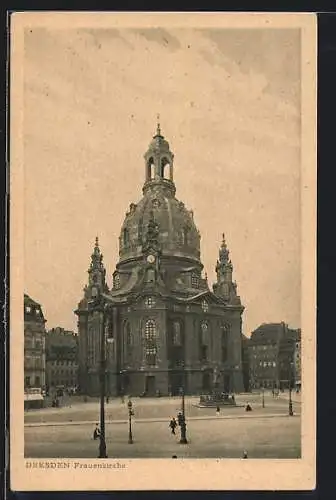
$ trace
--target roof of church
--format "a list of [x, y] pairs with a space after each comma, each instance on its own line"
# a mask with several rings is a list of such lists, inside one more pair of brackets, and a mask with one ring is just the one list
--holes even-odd
[[24, 295], [24, 305], [27, 305], [40, 306], [40, 304], [32, 299], [29, 295], [25, 294]]
[[202, 277], [203, 268], [200, 252], [200, 234], [195, 224], [192, 211], [187, 209], [183, 202], [174, 197], [176, 191], [173, 178], [174, 156], [170, 150], [169, 143], [164, 139], [159, 125], [145, 155], [145, 179], [142, 198], [137, 204], [131, 203], [122, 226], [119, 241], [119, 261], [113, 274], [113, 286], [109, 291], [105, 279], [106, 272], [97, 236], [89, 270], [89, 287], [84, 288], [84, 298], [78, 303], [78, 310], [88, 310], [92, 289], [97, 298], [97, 286], [104, 298], [112, 304], [123, 304], [131, 300], [137, 300], [138, 295], [155, 294], [163, 298], [168, 297], [185, 304], [195, 301], [199, 303], [204, 298], [215, 304], [223, 304], [232, 308], [244, 309], [237, 293], [237, 284], [231, 280], [233, 268], [224, 235], [222, 241], [216, 266], [217, 280], [210, 291], [207, 276]]
[[200, 260], [200, 235], [193, 219], [193, 212], [187, 209], [184, 204], [175, 197], [175, 188], [172, 171], [174, 154], [169, 150], [169, 145], [162, 135], [158, 124], [158, 130], [151, 143], [145, 156], [146, 162], [145, 169], [155, 168], [155, 174], [147, 170], [142, 199], [137, 203], [131, 203], [122, 226], [119, 241], [119, 252], [120, 262], [133, 258], [141, 257], [150, 219], [152, 216], [159, 232], [158, 240], [163, 256], [169, 256]]

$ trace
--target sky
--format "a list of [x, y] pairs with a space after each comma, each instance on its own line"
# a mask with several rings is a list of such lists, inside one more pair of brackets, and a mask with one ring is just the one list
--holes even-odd
[[300, 327], [300, 59], [300, 32], [296, 29], [163, 29], [89, 28], [56, 30], [32, 27], [24, 32], [24, 116], [25, 292], [42, 305], [48, 329], [59, 326], [76, 331], [77, 318], [73, 312], [82, 296], [95, 237], [99, 237], [109, 284], [118, 258], [118, 237], [129, 203], [140, 201], [145, 174], [144, 154], [156, 129], [156, 116], [160, 114], [161, 129], [175, 155], [174, 172], [177, 198], [194, 211], [194, 220], [201, 233], [201, 257], [210, 284], [215, 281], [215, 266], [222, 233], [225, 232], [240, 296], [244, 306], [243, 331], [247, 335], [262, 323], [284, 321], [294, 327]]

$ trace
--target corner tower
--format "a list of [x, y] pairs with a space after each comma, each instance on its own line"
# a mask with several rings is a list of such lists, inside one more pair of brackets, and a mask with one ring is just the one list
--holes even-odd
[[229, 251], [226, 242], [225, 238], [225, 234], [223, 232], [222, 237], [222, 242], [219, 251], [219, 258], [217, 261], [215, 269], [217, 277], [217, 281], [213, 286], [213, 290], [216, 295], [222, 298], [225, 302], [237, 305], [241, 304], [240, 298], [237, 294], [237, 285], [235, 281], [233, 281], [233, 266], [230, 258], [229, 257]]

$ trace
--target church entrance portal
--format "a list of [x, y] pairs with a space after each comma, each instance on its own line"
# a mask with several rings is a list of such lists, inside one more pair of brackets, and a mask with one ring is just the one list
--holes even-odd
[[183, 387], [183, 373], [177, 372], [171, 372], [169, 378], [169, 392], [170, 392], [172, 396], [177, 396], [181, 394], [181, 390]]
[[147, 376], [146, 379], [145, 388], [145, 392], [146, 396], [154, 396], [156, 395], [156, 391], [155, 376]]

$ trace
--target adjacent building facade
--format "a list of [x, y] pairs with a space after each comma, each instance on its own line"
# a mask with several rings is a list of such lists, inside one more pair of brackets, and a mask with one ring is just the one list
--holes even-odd
[[294, 357], [295, 382], [296, 389], [299, 390], [301, 389], [301, 330], [298, 330], [298, 334], [297, 339], [295, 344]]
[[59, 327], [56, 327], [49, 330], [46, 334], [46, 383], [47, 389], [50, 393], [54, 389], [61, 386], [65, 388], [75, 388], [78, 384], [78, 336], [74, 332], [65, 330]]
[[251, 388], [250, 379], [250, 365], [249, 344], [249, 338], [242, 334], [242, 362], [243, 382], [244, 392], [250, 392]]
[[261, 388], [259, 387], [284, 389], [294, 385], [294, 368], [293, 364], [295, 345], [299, 330], [289, 328], [283, 321], [282, 323], [270, 323], [260, 325], [256, 330], [252, 332], [249, 342], [250, 382], [252, 388]]
[[45, 386], [45, 326], [46, 320], [44, 317], [41, 305], [24, 293], [24, 385], [25, 391], [30, 390], [34, 388], [44, 390]]
[[105, 366], [108, 395], [124, 393], [135, 395], [178, 394], [183, 386], [186, 393], [195, 394], [211, 391], [214, 381], [224, 391], [242, 392], [243, 388], [242, 353], [242, 315], [244, 308], [237, 293], [237, 286], [233, 279], [233, 269], [224, 235], [215, 267], [217, 279], [212, 289], [203, 273], [200, 251], [200, 234], [195, 224], [193, 212], [175, 197], [174, 170], [174, 156], [158, 125], [157, 132], [144, 156], [145, 177], [142, 200], [130, 204], [119, 236], [119, 260], [113, 274], [113, 287], [109, 289], [106, 282], [106, 273], [97, 238], [92, 255], [84, 294], [75, 312], [78, 317], [79, 345], [79, 382], [82, 392], [93, 395], [99, 393], [102, 334], [106, 340], [106, 357]]

